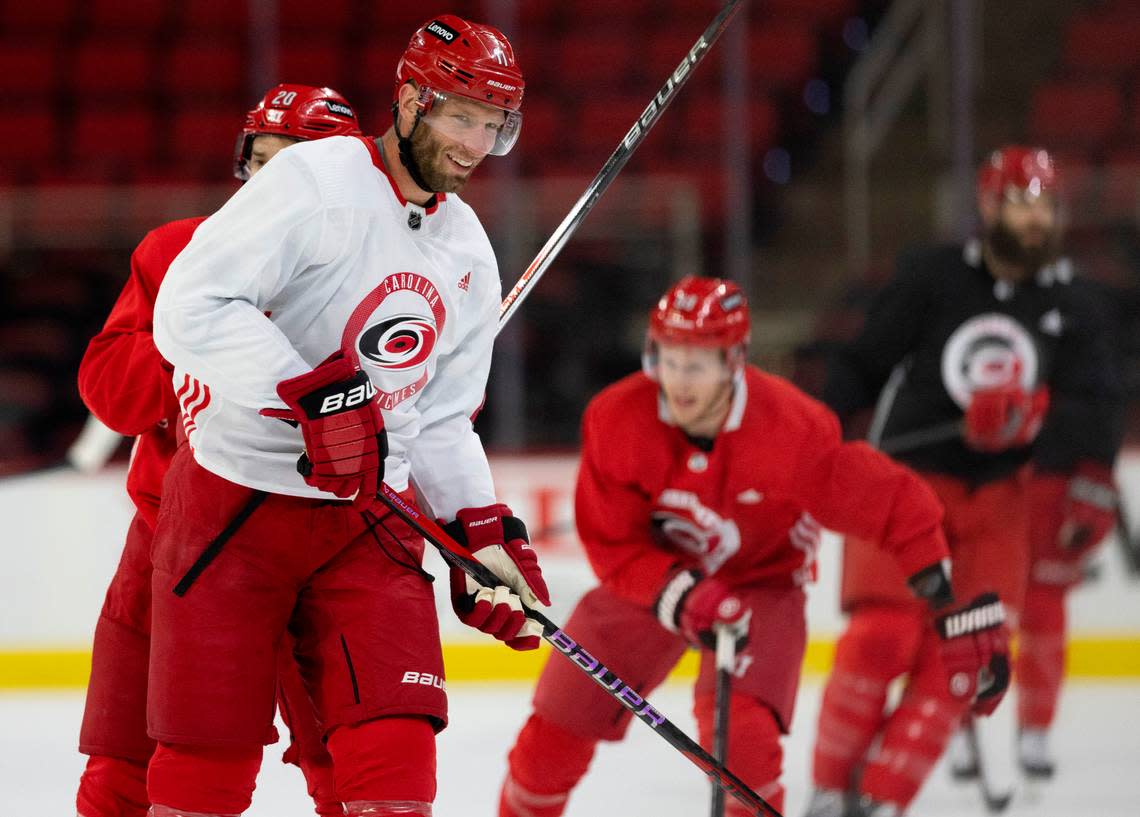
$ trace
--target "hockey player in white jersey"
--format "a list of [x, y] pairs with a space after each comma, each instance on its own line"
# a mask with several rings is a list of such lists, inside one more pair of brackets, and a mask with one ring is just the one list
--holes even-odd
[[380, 480], [420, 501], [504, 581], [504, 588], [478, 588], [457, 572], [451, 576], [452, 598], [459, 618], [520, 650], [537, 647], [539, 632], [520, 607], [550, 600], [524, 525], [495, 496], [487, 460], [470, 420], [482, 401], [502, 293], [489, 240], [471, 209], [456, 196], [484, 156], [507, 153], [519, 133], [523, 79], [508, 41], [498, 30], [445, 14], [417, 30], [397, 69], [393, 127], [378, 139], [335, 137], [288, 147], [199, 229], [171, 267], [156, 301], [154, 340], [174, 370], [187, 442], [174, 457], [155, 534], [153, 632], [148, 718], [158, 744], [147, 777], [155, 817], [238, 815], [248, 807], [264, 743], [272, 739], [274, 648], [286, 628], [295, 636], [298, 662], [325, 733], [346, 815], [430, 815], [435, 792], [435, 735], [448, 721], [438, 623], [428, 574], [420, 567], [424, 543], [374, 499]]

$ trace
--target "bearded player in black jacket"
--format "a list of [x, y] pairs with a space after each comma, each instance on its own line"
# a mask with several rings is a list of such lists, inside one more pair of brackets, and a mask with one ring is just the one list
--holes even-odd
[[[1057, 176], [1051, 156], [1043, 149], [1012, 146], [994, 152], [978, 172], [978, 196], [984, 235], [963, 245], [928, 247], [902, 255], [895, 276], [871, 307], [861, 334], [832, 360], [824, 397], [843, 420], [878, 402], [870, 436], [886, 450], [922, 474], [946, 506], [945, 528], [953, 559], [953, 591], [960, 601], [991, 592], [990, 605], [963, 626], [1003, 628], [1002, 609], [1015, 621], [1024, 599], [1029, 559], [1030, 518], [1028, 496], [1031, 458], [1053, 471], [1080, 474], [1101, 487], [1100, 498], [1114, 492], [1110, 473], [1116, 445], [1104, 431], [1120, 396], [1109, 341], [1089, 300], [1071, 286], [1072, 270], [1058, 255]], [[808, 817], [891, 817], [902, 814], [918, 792], [967, 708], [949, 695], [930, 618], [908, 596], [904, 580], [870, 543], [847, 539], [844, 556], [843, 607], [850, 615], [824, 695], [813, 761], [814, 792]], [[995, 637], [992, 658], [979, 678], [975, 714], [992, 713], [1009, 681], [1011, 665], [1002, 640]], [[1104, 520], [1105, 510], [1086, 493], [1066, 499], [1066, 513], [1085, 523]], [[905, 673], [908, 681], [899, 704], [889, 715], [883, 712], [889, 683]]]

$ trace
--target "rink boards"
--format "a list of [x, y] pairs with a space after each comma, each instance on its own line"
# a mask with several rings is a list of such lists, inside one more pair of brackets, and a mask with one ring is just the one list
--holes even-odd
[[[81, 687], [86, 683], [91, 635], [108, 581], [115, 567], [132, 510], [123, 490], [123, 469], [110, 468], [94, 476], [63, 470], [10, 478], [0, 482], [0, 511], [9, 528], [0, 587], [4, 613], [0, 621], [0, 688], [42, 688]], [[577, 599], [595, 583], [573, 530], [572, 496], [576, 457], [570, 454], [492, 458], [499, 495], [528, 523], [556, 604], [548, 614], [555, 622], [564, 622]], [[1068, 667], [1073, 676], [1140, 679], [1140, 579], [1129, 575], [1116, 543], [1106, 540], [1093, 561], [1096, 577], [1071, 594], [1069, 609], [1071, 633]], [[518, 655], [464, 626], [451, 615], [445, 579], [436, 583], [449, 680], [524, 680], [537, 676], [547, 650]], [[838, 610], [839, 548], [835, 537], [828, 537], [819, 554], [819, 581], [809, 589], [808, 619], [811, 636], [804, 669], [809, 675], [827, 671], [836, 637], [844, 622]], [[1129, 451], [1117, 470], [1129, 508], [1140, 514], [1140, 451]], [[695, 654], [690, 653], [681, 661], [674, 675], [691, 678], [695, 673]], [[426, 565], [433, 574], [446, 577], [442, 563], [432, 553]], [[605, 645], [585, 645], [604, 657]]]

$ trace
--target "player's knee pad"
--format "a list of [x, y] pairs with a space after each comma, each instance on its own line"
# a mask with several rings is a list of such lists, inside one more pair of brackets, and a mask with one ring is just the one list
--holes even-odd
[[508, 773], [501, 790], [499, 817], [558, 817], [563, 811], [571, 791], [587, 770], [596, 748], [597, 739], [575, 735], [533, 713], [520, 732], [508, 756]]
[[896, 804], [905, 809], [917, 793], [944, 750], [952, 733], [960, 723], [967, 706], [943, 693], [934, 695], [908, 690], [884, 727], [880, 746], [865, 765], [861, 783], [861, 792], [878, 801]]
[[1063, 633], [1065, 628], [1065, 590], [1059, 587], [1030, 583], [1027, 589], [1018, 628], [1022, 632], [1028, 631], [1038, 633]]
[[177, 817], [203, 815], [239, 815], [249, 807], [262, 755], [262, 746], [231, 747], [197, 746], [159, 742], [149, 765], [147, 783], [154, 817]]
[[[738, 776], [778, 810], [782, 810], [783, 790], [780, 779], [782, 769], [781, 726], [773, 711], [761, 701], [743, 694], [731, 694], [729, 701], [729, 731], [727, 745], [729, 764]], [[703, 693], [695, 696], [694, 709], [700, 741], [707, 750], [714, 744], [715, 694]], [[735, 815], [734, 806], [726, 801], [726, 814]], [[751, 812], [741, 811], [741, 815]]]
[[93, 755], [88, 760], [80, 781], [77, 797], [77, 813], [83, 817], [146, 817], [149, 805], [146, 780], [148, 764], [125, 759]]
[[[410, 716], [380, 718], [334, 729], [328, 738], [327, 747], [332, 757], [336, 790], [343, 802], [392, 802], [433, 803], [436, 792], [436, 750], [434, 729], [426, 718]], [[361, 814], [381, 814], [388, 813], [362, 811]]]

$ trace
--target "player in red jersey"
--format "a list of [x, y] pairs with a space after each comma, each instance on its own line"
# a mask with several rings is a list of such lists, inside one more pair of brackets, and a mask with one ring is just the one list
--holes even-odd
[[[711, 635], [716, 624], [750, 622], [734, 674], [727, 758], [729, 767], [778, 809], [782, 802], [780, 737], [790, 726], [806, 638], [803, 585], [813, 578], [821, 527], [859, 533], [879, 541], [931, 608], [940, 608], [951, 599], [940, 507], [932, 492], [914, 475], [863, 443], [843, 443], [835, 416], [782, 379], [745, 364], [750, 317], [742, 292], [730, 281], [689, 277], [669, 290], [651, 313], [643, 371], [611, 385], [591, 401], [582, 420], [582, 456], [576, 492], [576, 517], [580, 536], [600, 584], [581, 599], [565, 627], [619, 675], [646, 692], [659, 684], [689, 646], [702, 650], [694, 703], [701, 744], [711, 746], [714, 702]], [[563, 660], [548, 661], [534, 695], [534, 710], [515, 742], [500, 799], [500, 817], [554, 817], [563, 813], [570, 792], [586, 770], [599, 740], [621, 740], [631, 715]], [[977, 684], [977, 674], [1004, 645], [991, 643], [989, 632], [964, 632], [941, 641], [944, 659], [964, 700], [1003, 691]], [[726, 813], [744, 814], [733, 801]]]
[[[165, 474], [177, 445], [179, 405], [171, 379], [172, 368], [161, 357], [151, 336], [155, 295], [171, 261], [182, 251], [205, 216], [171, 222], [150, 231], [132, 254], [130, 275], [102, 331], [90, 343], [79, 369], [79, 390], [90, 411], [116, 432], [136, 437], [127, 478], [127, 489], [136, 507], [120, 563], [112, 579], [95, 632], [91, 674], [80, 738], [80, 751], [90, 756], [76, 797], [79, 817], [142, 817], [147, 814], [146, 769], [156, 743], [147, 734], [146, 703], [150, 637], [151, 568], [150, 547]], [[282, 148], [297, 141], [360, 132], [356, 117], [346, 100], [332, 89], [283, 84], [270, 89], [256, 108], [248, 112], [235, 149], [235, 177], [247, 181]], [[319, 815], [343, 813], [333, 788], [330, 761], [289, 649], [281, 650], [279, 704], [293, 738], [284, 758], [302, 767]]]
[[[901, 255], [896, 274], [871, 307], [859, 337], [840, 351], [830, 370], [824, 398], [843, 420], [878, 401], [874, 434], [937, 493], [946, 510], [945, 529], [953, 557], [955, 587], [965, 596], [992, 590], [1014, 617], [1022, 608], [1029, 562], [1030, 510], [1027, 491], [1031, 459], [1046, 471], [1090, 466], [1083, 473], [1105, 478], [1112, 461], [1095, 419], [1119, 391], [1106, 338], [1087, 305], [1071, 285], [1071, 269], [1057, 254], [1056, 170], [1048, 152], [1037, 147], [1009, 146], [994, 152], [978, 171], [978, 196], [985, 234], [963, 245], [926, 247]], [[842, 606], [852, 617], [837, 646], [835, 664], [824, 692], [813, 759], [814, 795], [806, 813], [811, 817], [895, 817], [907, 810], [969, 707], [944, 693], [936, 655], [937, 636], [925, 625], [922, 613], [899, 589], [903, 577], [869, 540], [850, 536], [845, 544]], [[908, 678], [899, 705], [885, 712], [889, 684], [903, 674]], [[973, 710], [988, 715], [996, 701]]]

